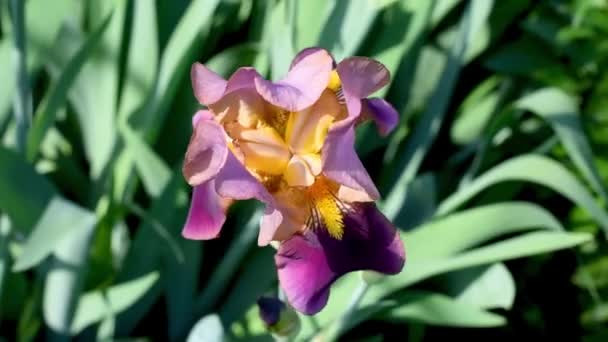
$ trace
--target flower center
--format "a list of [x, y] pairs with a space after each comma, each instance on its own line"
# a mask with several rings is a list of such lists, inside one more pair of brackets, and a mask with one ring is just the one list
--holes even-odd
[[[232, 143], [242, 155], [242, 160], [245, 166], [262, 180], [272, 178], [271, 183], [276, 185], [276, 177], [286, 182], [289, 187], [307, 187], [312, 185], [322, 170], [321, 150], [331, 124], [338, 118], [342, 110], [334, 91], [327, 89], [315, 104], [299, 112], [287, 112], [274, 107], [270, 108], [266, 106], [260, 115], [251, 110], [252, 106], [242, 106], [249, 110], [237, 120], [225, 124], [226, 130], [232, 139]], [[249, 118], [253, 114], [253, 119]]]

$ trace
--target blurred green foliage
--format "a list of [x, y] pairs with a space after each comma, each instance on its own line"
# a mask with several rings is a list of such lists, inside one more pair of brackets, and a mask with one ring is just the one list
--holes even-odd
[[393, 73], [390, 87], [379, 92], [400, 111], [401, 123], [392, 135], [382, 139], [369, 123], [359, 127], [356, 148], [383, 195], [381, 208], [402, 230], [408, 261], [401, 275], [377, 279], [368, 288], [356, 272], [335, 283], [328, 306], [314, 318], [302, 317], [302, 328], [296, 339], [397, 340], [423, 341], [457, 337], [478, 339], [528, 337], [602, 341], [608, 337], [608, 266], [607, 253], [608, 105], [608, 4], [606, 0], [469, 0], [268, 0], [0, 0], [0, 340], [125, 340], [129, 338], [179, 341], [270, 340], [253, 304], [259, 295], [278, 291], [272, 248], [255, 246], [260, 211], [257, 204], [245, 201], [232, 207], [221, 239], [207, 242], [187, 241], [179, 235], [187, 213], [190, 190], [181, 177], [181, 163], [191, 130], [191, 117], [199, 106], [192, 95], [188, 70], [198, 60], [225, 77], [239, 67], [252, 65], [271, 79], [281, 78], [296, 52], [308, 46], [327, 47], [338, 60], [353, 54], [379, 59]]

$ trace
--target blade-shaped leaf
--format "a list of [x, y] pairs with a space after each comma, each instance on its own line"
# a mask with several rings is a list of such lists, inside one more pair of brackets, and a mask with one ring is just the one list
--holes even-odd
[[545, 119], [552, 126], [570, 157], [594, 190], [606, 200], [608, 199], [604, 186], [593, 160], [593, 154], [579, 120], [579, 114], [577, 102], [574, 98], [561, 90], [556, 88], [544, 88], [527, 95], [520, 99], [515, 103], [515, 107], [521, 109], [533, 112]]
[[36, 223], [48, 204], [55, 195], [56, 191], [53, 185], [44, 177], [38, 174], [31, 165], [27, 164], [24, 160], [13, 152], [6, 149], [0, 146], [0, 186], [0, 207], [10, 218], [16, 230], [21, 230], [28, 232]]
[[63, 239], [55, 247], [52, 262], [45, 278], [42, 308], [44, 320], [54, 333], [63, 339], [70, 335], [70, 329], [83, 283], [84, 273], [91, 240], [93, 236], [95, 225], [91, 225], [74, 231]]
[[46, 208], [42, 216], [31, 233], [13, 267], [13, 271], [22, 271], [36, 265], [42, 261], [53, 252], [61, 241], [76, 231], [91, 229], [95, 225], [96, 219], [95, 214], [59, 197], [54, 197]]
[[226, 340], [223, 326], [219, 316], [214, 314], [203, 317], [194, 327], [191, 331], [186, 341], [189, 342], [223, 342]]
[[510, 310], [514, 302], [516, 293], [515, 282], [512, 275], [503, 263], [496, 263], [492, 265], [477, 267], [449, 273], [442, 277], [440, 281], [442, 285], [445, 284], [450, 295], [459, 301], [482, 309], [490, 309], [499, 308]]
[[[420, 260], [428, 260], [437, 259], [475, 246], [503, 235], [538, 228], [560, 231], [564, 228], [551, 213], [536, 204], [525, 202], [507, 202], [478, 207], [466, 210], [437, 219], [419, 227], [407, 235], [404, 240], [408, 253], [408, 257]], [[442, 243], [428, 243], [441, 238]]]
[[[403, 191], [415, 177], [423, 160], [435, 139], [439, 131], [457, 79], [464, 64], [464, 56], [467, 50], [475, 36], [471, 30], [484, 23], [489, 14], [493, 1], [478, 0], [470, 2], [461, 20], [457, 38], [449, 53], [447, 64], [440, 80], [433, 94], [429, 100], [428, 105], [416, 126], [401, 157], [397, 161], [393, 169], [397, 172], [401, 172], [385, 200], [385, 212], [390, 216], [395, 216], [404, 203], [406, 191]], [[394, 173], [387, 177], [393, 179]]]
[[123, 311], [132, 305], [156, 283], [159, 278], [159, 274], [154, 272], [128, 282], [118, 284], [111, 287], [104, 291], [96, 291], [84, 294], [79, 300], [76, 314], [70, 331], [75, 335], [91, 324], [99, 322], [106, 317], [108, 311], [115, 315]]
[[94, 31], [66, 65], [61, 74], [51, 87], [44, 101], [37, 109], [33, 124], [28, 134], [27, 149], [27, 156], [28, 160], [34, 160], [40, 145], [47, 131], [53, 123], [58, 111], [65, 101], [69, 90], [81, 69], [93, 51], [101, 42], [100, 38], [105, 31], [110, 20], [110, 16], [104, 20], [99, 28]]
[[551, 159], [538, 155], [529, 154], [510, 159], [494, 167], [478, 177], [465, 187], [447, 198], [438, 206], [437, 215], [443, 215], [454, 210], [483, 190], [494, 184], [506, 181], [524, 181], [531, 182], [546, 186], [568, 198], [579, 206], [583, 208], [597, 220], [606, 232], [608, 232], [608, 216], [603, 209], [599, 207], [587, 190], [570, 172], [561, 165]]
[[405, 321], [422, 323], [432, 325], [436, 325], [460, 327], [491, 327], [504, 325], [506, 321], [502, 316], [492, 313], [486, 311], [465, 303], [460, 302], [442, 294], [420, 291], [409, 291], [397, 297], [398, 304], [393, 308], [383, 313], [380, 318], [398, 322]]
[[[381, 284], [372, 288], [365, 302], [372, 302], [396, 290], [441, 273], [518, 258], [525, 257], [572, 247], [591, 241], [593, 236], [586, 233], [571, 233], [551, 231], [538, 231], [524, 234], [469, 251], [444, 258], [440, 258], [433, 260], [418, 260], [414, 257], [410, 257], [409, 263], [399, 275], [386, 278]], [[408, 239], [406, 234], [403, 238], [407, 243]]]

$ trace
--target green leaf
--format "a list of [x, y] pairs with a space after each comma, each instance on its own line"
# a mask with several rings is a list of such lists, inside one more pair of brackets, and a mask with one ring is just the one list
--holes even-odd
[[134, 126], [138, 132], [140, 127], [146, 131], [146, 137], [156, 138], [167, 113], [167, 109], [177, 90], [178, 85], [193, 61], [191, 57], [193, 51], [204, 43], [204, 36], [201, 38], [201, 33], [211, 26], [213, 15], [220, 0], [194, 0], [190, 4], [171, 35], [161, 59], [157, 82], [151, 97], [147, 101], [147, 105], [136, 118], [138, 125]]
[[181, 261], [176, 258], [174, 253], [165, 253], [164, 261], [166, 265], [164, 278], [170, 280], [165, 282], [165, 287], [167, 307], [168, 329], [169, 336], [171, 340], [183, 340], [192, 324], [191, 318], [194, 317], [195, 303], [196, 294], [199, 287], [199, 282], [202, 266], [203, 245], [199, 241], [187, 240], [180, 237], [179, 242], [181, 251], [183, 251], [184, 257]]
[[107, 17], [98, 29], [97, 28], [69, 61], [59, 77], [50, 88], [43, 102], [37, 109], [33, 124], [28, 134], [27, 149], [27, 157], [29, 161], [34, 160], [40, 145], [47, 131], [54, 122], [58, 111], [63, 105], [65, 101], [69, 90], [81, 69], [90, 56], [93, 51], [100, 43], [100, 37], [105, 32], [111, 17]]
[[308, 47], [317, 45], [322, 30], [330, 16], [333, 3], [325, 0], [310, 0], [308, 1], [294, 1], [296, 14], [295, 33], [295, 46], [298, 51]]
[[14, 94], [16, 89], [15, 73], [13, 72], [12, 57], [11, 53], [12, 45], [9, 39], [4, 39], [0, 41], [0, 72], [3, 76], [3, 80], [0, 84], [0, 128], [8, 118], [10, 113]]
[[439, 206], [437, 212], [438, 216], [446, 214], [454, 210], [483, 190], [494, 184], [506, 181], [523, 181], [536, 183], [550, 188], [566, 197], [584, 209], [595, 218], [608, 233], [608, 216], [603, 209], [599, 207], [587, 190], [569, 171], [555, 161], [539, 155], [529, 154], [510, 159], [494, 167], [478, 177], [462, 189], [445, 199]]
[[[161, 195], [154, 200], [146, 215], [154, 219], [142, 221], [132, 242], [122, 268], [117, 279], [124, 282], [133, 280], [152, 272], [161, 272], [163, 268], [163, 259], [166, 255], [166, 249], [171, 248], [172, 244], [167, 242], [167, 236], [160, 235], [158, 230], [153, 227], [156, 222], [164, 227], [174, 227], [181, 226], [185, 219], [183, 215], [177, 215], [187, 204], [187, 197], [184, 189], [182, 175], [174, 171], [171, 180], [165, 187]], [[162, 293], [163, 287], [159, 284], [155, 284], [137, 303], [118, 316], [116, 321], [117, 325], [116, 330], [118, 335], [129, 335], [131, 331], [150, 309], [155, 302]], [[173, 241], [179, 233], [180, 229], [168, 230]], [[159, 248], [149, 248], [155, 245]]]
[[80, 293], [82, 289], [86, 263], [95, 226], [91, 225], [74, 231], [63, 239], [55, 246], [53, 259], [45, 278], [42, 308], [43, 316], [46, 323], [61, 340], [70, 335], [70, 328]]
[[350, 56], [355, 55], [359, 47], [370, 30], [379, 11], [384, 4], [379, 1], [336, 1], [328, 20], [327, 20], [319, 37], [318, 46], [328, 49], [338, 61]]
[[[8, 275], [6, 271], [10, 268], [9, 253], [9, 246], [10, 223], [5, 215], [0, 215], [0, 301], [2, 301], [3, 296], [2, 296], [5, 283]], [[2, 311], [0, 309], [0, 315], [2, 315]]]
[[[372, 288], [365, 302], [372, 302], [394, 291], [435, 275], [451, 271], [482, 265], [545, 253], [576, 246], [591, 241], [594, 236], [584, 233], [571, 233], [552, 231], [538, 231], [524, 234], [469, 251], [443, 258], [429, 259], [420, 259], [410, 256], [409, 262], [399, 275], [387, 278], [379, 285]], [[404, 234], [403, 238], [407, 245], [408, 236]], [[413, 239], [408, 239], [411, 244]]]
[[606, 201], [608, 201], [608, 197], [602, 181], [593, 161], [593, 154], [579, 120], [579, 113], [577, 101], [571, 96], [559, 89], [555, 88], [543, 88], [523, 97], [516, 102], [515, 107], [523, 110], [527, 110], [536, 113], [548, 122], [552, 126], [567, 152], [569, 156], [595, 191]]
[[219, 316], [215, 314], [211, 315], [208, 315], [199, 320], [191, 331], [186, 341], [189, 342], [223, 342], [227, 340], [225, 335], [223, 326]]
[[464, 55], [471, 44], [474, 36], [470, 31], [486, 20], [493, 1], [477, 0], [469, 3], [466, 11], [461, 20], [457, 37], [448, 56], [448, 62], [433, 94], [429, 100], [428, 104], [408, 142], [402, 155], [390, 169], [396, 170], [385, 178], [391, 180], [397, 176], [394, 172], [401, 172], [385, 199], [385, 212], [393, 218], [403, 205], [406, 192], [402, 190], [414, 179], [427, 153], [435, 139], [439, 131], [461, 68], [464, 64]]
[[114, 316], [128, 308], [141, 298], [159, 279], [159, 273], [153, 272], [131, 281], [112, 286], [104, 291], [95, 291], [84, 294], [80, 299], [78, 303], [78, 308], [71, 329], [72, 334], [77, 334], [90, 325], [104, 319], [109, 311]]
[[211, 274], [209, 282], [204, 288], [196, 301], [196, 314], [203, 314], [208, 313], [217, 302], [234, 274], [251, 246], [255, 240], [258, 234], [261, 211], [257, 210], [250, 216], [242, 213], [240, 217], [244, 220], [248, 218], [246, 222], [241, 222], [236, 226], [243, 226], [243, 229], [231, 243], [225, 253], [221, 261]]
[[53, 252], [61, 242], [64, 239], [76, 231], [85, 230], [89, 230], [96, 224], [96, 218], [95, 214], [59, 197], [54, 197], [47, 206], [42, 216], [31, 233], [13, 267], [13, 271], [22, 271], [37, 265]]
[[467, 97], [460, 106], [456, 119], [450, 130], [451, 140], [460, 145], [471, 143], [480, 137], [484, 129], [497, 108], [501, 97], [498, 88], [500, 81], [499, 77], [493, 76], [480, 83]]
[[252, 65], [254, 63], [258, 53], [260, 53], [258, 45], [250, 43], [245, 43], [228, 48], [220, 52], [208, 60], [205, 64], [205, 66], [222, 76], [227, 78], [238, 68]]
[[20, 157], [13, 152], [6, 149], [0, 146], [0, 186], [0, 207], [10, 218], [16, 230], [20, 230], [28, 233], [36, 223], [49, 203], [55, 195], [56, 191], [53, 185], [44, 177], [35, 172], [32, 166], [28, 164]]
[[[507, 202], [482, 206], [466, 210], [440, 218], [419, 227], [410, 233], [406, 233], [404, 240], [408, 251], [408, 259], [413, 260], [432, 260], [441, 258], [470, 248], [506, 234], [510, 234], [536, 228], [563, 231], [563, 227], [551, 213], [536, 204], [525, 202]], [[429, 243], [441, 239], [442, 243]]]
[[405, 321], [421, 323], [432, 325], [437, 325], [459, 327], [492, 327], [504, 325], [506, 321], [502, 316], [485, 311], [469, 304], [463, 303], [441, 294], [422, 291], [409, 291], [397, 297], [398, 305], [382, 314], [380, 318], [398, 322]]
[[440, 282], [448, 287], [448, 293], [455, 299], [463, 303], [482, 309], [490, 309], [501, 308], [509, 311], [514, 303], [516, 291], [514, 279], [509, 271], [503, 263], [496, 263], [491, 265], [471, 268], [456, 272], [452, 272], [447, 274], [441, 278]]
[[223, 322], [228, 325], [237, 320], [243, 315], [250, 306], [254, 304], [259, 296], [273, 284], [276, 282], [276, 270], [268, 265], [274, 265], [274, 259], [275, 250], [271, 247], [266, 247], [257, 250], [251, 258], [242, 266], [243, 270], [234, 282], [234, 286], [223, 303], [219, 312]]
[[160, 157], [148, 146], [146, 142], [126, 125], [119, 125], [121, 135], [125, 143], [125, 150], [129, 155], [130, 159], [134, 161], [135, 167], [143, 183], [144, 188], [148, 194], [154, 197], [158, 197], [162, 192], [164, 188], [169, 181], [171, 176], [171, 171]]
[[270, 53], [271, 73], [272, 79], [278, 80], [285, 76], [296, 53], [293, 41], [294, 31], [295, 2], [291, 1], [280, 1], [272, 10], [270, 17], [271, 23], [268, 28], [274, 28], [281, 27], [280, 30], [273, 29], [269, 34]]
[[158, 30], [156, 10], [156, 5], [154, 1], [135, 1], [133, 4], [133, 19], [130, 38], [128, 46], [128, 50], [125, 79], [122, 88], [118, 114], [119, 119], [123, 121], [132, 116], [134, 112], [138, 110], [145, 105], [145, 101], [153, 89], [156, 75], [158, 68], [159, 51], [158, 40]]
[[115, 119], [118, 106], [120, 47], [121, 47], [127, 2], [118, 0], [110, 1], [92, 1], [89, 7], [89, 20], [95, 25], [112, 12], [112, 17], [107, 29], [101, 37], [101, 44], [94, 50], [79, 74], [75, 83], [76, 90], [72, 90], [70, 98], [77, 113], [83, 136], [85, 154], [91, 165], [90, 174], [93, 179], [98, 179], [101, 175], [114, 150], [117, 136]]

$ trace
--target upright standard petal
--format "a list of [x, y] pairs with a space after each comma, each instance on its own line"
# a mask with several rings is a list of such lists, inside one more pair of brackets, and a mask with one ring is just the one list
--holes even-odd
[[371, 199], [378, 199], [380, 195], [377, 189], [356, 153], [354, 146], [354, 122], [356, 118], [350, 117], [334, 125], [329, 131], [322, 149], [323, 168], [323, 172], [327, 177], [340, 184], [358, 190], [366, 192]]
[[324, 229], [318, 229], [309, 232], [305, 235], [296, 235], [281, 245], [275, 257], [280, 284], [285, 292], [289, 301], [297, 310], [306, 314], [315, 314], [325, 306], [329, 296], [329, 290], [332, 283], [341, 276], [348, 272], [360, 270], [371, 270], [386, 274], [396, 274], [400, 272], [405, 262], [405, 251], [398, 234], [392, 225], [378, 210], [373, 203], [359, 203], [353, 205], [345, 214], [344, 218], [345, 230], [341, 239], [335, 239]]
[[202, 111], [195, 116], [196, 126], [191, 137], [186, 153], [183, 168], [183, 174], [189, 184], [195, 186], [203, 183], [217, 175], [220, 170], [224, 165], [228, 154], [228, 150], [226, 144], [226, 135], [223, 128], [212, 119], [208, 117], [207, 112]]
[[379, 98], [363, 99], [363, 116], [370, 118], [376, 123], [379, 133], [384, 136], [388, 135], [397, 125], [399, 120], [399, 114], [392, 105], [383, 99]]
[[260, 77], [255, 79], [255, 85], [258, 92], [265, 100], [274, 105], [292, 112], [296, 112], [304, 109], [314, 104], [327, 86], [332, 68], [333, 64], [333, 58], [324, 50], [318, 50], [304, 56], [297, 64], [293, 65], [292, 69], [288, 72], [287, 76], [279, 81], [274, 83]]
[[217, 237], [224, 223], [226, 218], [222, 204], [222, 200], [216, 192], [215, 187], [214, 180], [210, 180], [194, 187], [191, 203], [187, 219], [183, 229], [182, 234], [186, 239], [201, 240], [205, 240], [212, 239]]
[[351, 57], [339, 62], [336, 69], [340, 78], [347, 107], [349, 112], [349, 116], [353, 116], [358, 117], [361, 111], [361, 100], [367, 97], [387, 84], [390, 79], [390, 73], [382, 64], [370, 58], [364, 57]]
[[224, 79], [219, 75], [200, 63], [194, 63], [191, 68], [191, 80], [195, 98], [202, 104], [208, 106], [217, 102], [228, 93], [244, 88], [254, 88], [254, 79], [261, 76], [251, 67], [240, 68], [232, 75], [228, 81]]
[[[320, 51], [324, 51], [326, 53], [331, 56], [331, 55], [326, 49], [315, 47], [308, 47], [310, 48], [305, 48], [300, 51], [294, 58], [291, 64], [289, 69], [291, 70], [292, 69], [297, 65], [306, 57], [312, 54], [316, 53]], [[335, 62], [332, 56], [332, 67], [335, 68]]]

